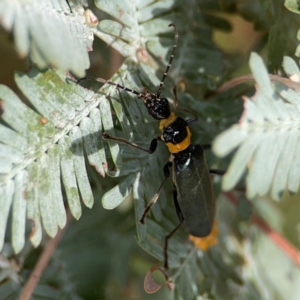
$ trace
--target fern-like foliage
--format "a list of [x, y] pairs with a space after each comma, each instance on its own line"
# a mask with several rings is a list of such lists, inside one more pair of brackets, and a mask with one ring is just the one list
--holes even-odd
[[0, 23], [7, 31], [12, 31], [15, 43], [16, 50], [21, 58], [29, 55], [31, 60], [40, 68], [45, 68], [50, 65], [65, 71], [70, 70], [80, 77], [84, 76], [86, 70], [90, 65], [87, 51], [92, 49], [93, 35], [90, 28], [94, 25], [92, 22], [85, 22], [90, 18], [89, 11], [84, 14], [84, 10], [81, 1], [76, 2], [63, 0], [27, 1], [18, 1], [0, 0]]
[[[180, 0], [158, 1], [151, 2], [147, 1], [123, 1], [121, 6], [118, 0], [108, 1], [97, 0], [95, 3], [98, 8], [106, 12], [117, 20], [106, 20], [100, 21], [98, 26], [94, 30], [94, 34], [102, 39], [121, 53], [124, 57], [128, 57], [135, 61], [145, 62], [155, 68], [156, 66], [155, 62], [161, 62], [165, 66], [167, 65], [173, 39], [173, 34], [166, 34], [172, 30], [167, 26], [171, 23], [175, 23], [180, 30], [180, 38], [175, 59], [170, 72], [171, 77], [175, 82], [184, 77], [188, 82], [209, 87], [213, 89], [221, 79], [221, 74], [224, 70], [224, 65], [222, 61], [222, 53], [217, 48], [211, 40], [212, 31], [205, 20], [210, 16], [199, 9], [202, 1], [187, 1], [183, 6]], [[229, 26], [227, 22], [223, 21], [222, 26], [228, 29]], [[153, 55], [150, 57], [146, 49]], [[155, 61], [151, 61], [151, 57], [155, 57]]]
[[[105, 142], [100, 138], [103, 131], [130, 139], [146, 148], [153, 137], [159, 134], [158, 123], [149, 117], [142, 102], [134, 96], [105, 84], [98, 93], [82, 88], [72, 78], [59, 71], [49, 70], [42, 72], [32, 69], [27, 74], [16, 73], [16, 83], [30, 105], [24, 104], [17, 95], [5, 86], [0, 86], [1, 109], [0, 140], [0, 245], [2, 249], [10, 214], [12, 227], [11, 238], [14, 251], [18, 252], [26, 245], [26, 218], [31, 220], [30, 239], [35, 248], [42, 241], [42, 227], [52, 238], [66, 223], [65, 201], [76, 219], [80, 218], [83, 208], [81, 203], [90, 208], [102, 198], [103, 207], [107, 209], [117, 208], [126, 198], [133, 198], [135, 210], [138, 243], [161, 263], [163, 259], [163, 238], [179, 223], [171, 204], [172, 182], [167, 183], [144, 226], [138, 223], [146, 204], [156, 192], [163, 179], [162, 167], [167, 162], [169, 154], [164, 145], [160, 145], [154, 154], [150, 155], [113, 142]], [[95, 4], [101, 10], [111, 16], [111, 20], [102, 20], [95, 28], [87, 21], [84, 25], [80, 1], [68, 1], [69, 5], [57, 0], [51, 9], [50, 17], [57, 16], [67, 26], [58, 28], [53, 20], [49, 22], [59, 34], [50, 36], [54, 44], [58, 44], [69, 31], [79, 33], [76, 41], [65, 39], [60, 53], [50, 57], [50, 50], [53, 46], [46, 37], [42, 23], [36, 23], [36, 27], [27, 27], [25, 37], [32, 37], [34, 48], [25, 47], [24, 41], [15, 32], [15, 43], [22, 46], [39, 66], [52, 65], [60, 69], [69, 69], [80, 75], [87, 66], [86, 48], [90, 48], [92, 34], [99, 37], [122, 54], [127, 59], [111, 80], [138, 91], [144, 86], [155, 93], [163, 74], [173, 45], [174, 33], [167, 25], [175, 23], [179, 31], [179, 40], [173, 64], [162, 93], [172, 102], [171, 88], [178, 83], [189, 88], [197, 86], [197, 98], [186, 92], [179, 93], [179, 105], [194, 111], [200, 118], [198, 125], [191, 128], [193, 135], [193, 143], [210, 143], [217, 134], [236, 122], [241, 110], [240, 95], [244, 88], [213, 96], [207, 101], [201, 101], [207, 91], [215, 89], [227, 74], [227, 65], [233, 66], [237, 61], [227, 64], [222, 52], [212, 43], [212, 26], [229, 30], [229, 24], [211, 13], [232, 7], [232, 1], [211, 1], [200, 0], [183, 2], [178, 0], [156, 1], [96, 0]], [[264, 279], [255, 262], [260, 253], [255, 253], [256, 232], [247, 234], [238, 226], [240, 215], [222, 197], [219, 201], [218, 219], [220, 224], [220, 235], [219, 244], [206, 252], [200, 251], [189, 242], [186, 232], [182, 230], [169, 242], [170, 275], [176, 284], [175, 292], [168, 294], [169, 299], [193, 299], [199, 297], [226, 299], [254, 299], [266, 294], [266, 289], [260, 283]], [[94, 267], [100, 259], [105, 260], [107, 271], [115, 267], [114, 274], [117, 278], [128, 265], [131, 243], [109, 231], [110, 247], [104, 251], [97, 242], [98, 234], [112, 218], [87, 212], [88, 216], [84, 223], [93, 226], [93, 241], [85, 239], [85, 233], [91, 232], [91, 227], [72, 229], [68, 232], [58, 251], [61, 257], [54, 256], [54, 263], [68, 265], [61, 274], [63, 285], [56, 280], [54, 286], [59, 286], [60, 292], [53, 290], [53, 279], [46, 280], [50, 285], [40, 284], [35, 292], [54, 299], [68, 295], [73, 299], [80, 298], [77, 293], [82, 285], [82, 280], [75, 281], [87, 268], [79, 268], [86, 264]], [[261, 73], [261, 78], [266, 86], [261, 98], [275, 99], [283, 108], [292, 102], [284, 96], [292, 92], [285, 87], [280, 86], [275, 89], [285, 100], [275, 96], [265, 73]], [[8, 261], [5, 272], [0, 272], [0, 277], [14, 279], [20, 289], [20, 282], [12, 265]], [[108, 261], [114, 261], [114, 257], [120, 257], [127, 248], [126, 254], [119, 269], [114, 264], [108, 265]], [[87, 298], [92, 297], [92, 282], [98, 274], [87, 282], [88, 289], [80, 293]], [[7, 295], [13, 288], [10, 280], [0, 287], [0, 294]], [[208, 153], [209, 166], [219, 167], [219, 160]], [[13, 21], [1, 18], [8, 28], [21, 29]], [[34, 7], [24, 4], [17, 6], [30, 12], [42, 4], [36, 3]], [[18, 2], [1, 7], [6, 10], [1, 16], [14, 16], [6, 11]], [[87, 165], [87, 162], [97, 170], [97, 181]], [[279, 292], [269, 289], [270, 299]], [[57, 5], [63, 5], [63, 15], [58, 12]], [[47, 271], [55, 273], [57, 269], [50, 265]], [[215, 178], [216, 196], [220, 179]], [[227, 154], [237, 143], [232, 146], [225, 145]], [[257, 69], [263, 69], [256, 58]], [[103, 189], [113, 186], [106, 194]], [[108, 176], [121, 178], [111, 180]], [[243, 212], [251, 211], [248, 206]], [[49, 5], [44, 9], [49, 13]], [[43, 21], [49, 16], [43, 15]], [[8, 247], [3, 247], [5, 254]], [[0, 6], [7, 2], [2, 0]], [[132, 217], [129, 223], [134, 224]]]
[[[3, 244], [4, 235], [10, 207], [12, 207], [12, 244], [17, 253], [24, 247], [25, 220], [26, 216], [33, 221], [33, 227], [30, 239], [35, 246], [39, 245], [42, 235], [41, 219], [47, 233], [52, 237], [56, 234], [58, 227], [63, 228], [66, 222], [66, 215], [63, 202], [62, 188], [63, 184], [71, 212], [76, 219], [80, 218], [81, 210], [79, 191], [84, 203], [90, 208], [93, 204], [93, 196], [85, 170], [85, 165], [83, 153], [84, 144], [90, 163], [96, 165], [100, 174], [104, 176], [103, 163], [103, 151], [95, 151], [102, 145], [97, 133], [101, 129], [100, 112], [97, 107], [101, 99], [90, 91], [82, 89], [70, 80], [66, 83], [67, 77], [61, 77], [51, 70], [41, 73], [33, 69], [27, 74], [16, 74], [16, 82], [25, 95], [37, 109], [37, 113], [27, 106], [10, 90], [2, 85], [0, 90], [2, 102], [2, 118], [5, 123], [1, 125], [1, 208], [1, 249]], [[81, 120], [81, 129], [76, 126]], [[111, 113], [106, 113], [105, 118], [109, 117]]]
[[[283, 64], [284, 71], [294, 80], [287, 80], [283, 81], [284, 84], [275, 81], [273, 85], [260, 57], [253, 52], [250, 59], [250, 66], [257, 85], [257, 89], [255, 94], [252, 98], [244, 97], [244, 112], [238, 124], [233, 126], [229, 129], [218, 136], [214, 143], [214, 152], [220, 156], [225, 156], [234, 149], [238, 148], [232, 161], [223, 179], [223, 190], [231, 190], [238, 182], [243, 174], [248, 168], [247, 183], [247, 198], [253, 198], [258, 195], [262, 196], [270, 192], [273, 199], [279, 200], [285, 190], [295, 193], [299, 190], [300, 176], [298, 164], [300, 158], [299, 145], [299, 135], [298, 130], [299, 120], [300, 72], [295, 62], [290, 57], [285, 57]], [[280, 78], [273, 78], [279, 80]]]

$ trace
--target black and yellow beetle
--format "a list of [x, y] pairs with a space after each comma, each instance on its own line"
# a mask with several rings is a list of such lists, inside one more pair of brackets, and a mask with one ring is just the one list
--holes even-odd
[[[177, 116], [170, 110], [169, 101], [165, 98], [160, 98], [161, 91], [172, 62], [177, 45], [178, 35], [177, 29], [174, 24], [170, 24], [175, 30], [175, 38], [172, 53], [170, 57], [169, 62], [156, 94], [144, 88], [139, 92], [115, 83], [100, 78], [92, 79], [115, 86], [126, 91], [134, 94], [143, 101], [150, 115], [155, 119], [160, 121], [159, 127], [162, 132], [160, 136], [154, 138], [151, 142], [149, 149], [145, 149], [130, 141], [119, 137], [113, 137], [106, 133], [102, 135], [103, 139], [127, 144], [133, 147], [152, 154], [156, 149], [158, 140], [164, 142], [168, 148], [171, 155], [169, 160], [165, 165], [163, 169], [165, 178], [146, 208], [140, 220], [142, 225], [147, 214], [155, 203], [165, 182], [170, 176], [170, 170], [172, 167], [174, 188], [174, 204], [180, 223], [172, 232], [165, 237], [164, 254], [164, 268], [168, 270], [168, 241], [172, 236], [184, 222], [188, 228], [188, 232], [193, 236], [198, 237], [207, 237], [211, 232], [213, 227], [216, 208], [211, 182], [210, 173], [223, 174], [222, 170], [209, 170], [204, 155], [204, 150], [208, 146], [202, 147], [198, 145], [191, 144], [191, 134], [189, 125], [198, 120], [197, 116], [187, 120]], [[175, 101], [177, 102], [177, 97], [176, 88], [174, 88]], [[186, 110], [182, 111], [190, 112]]]

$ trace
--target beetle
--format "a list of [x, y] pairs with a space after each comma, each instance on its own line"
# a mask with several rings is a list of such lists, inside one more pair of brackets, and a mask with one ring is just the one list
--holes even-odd
[[[159, 197], [160, 192], [164, 184], [171, 174], [170, 169], [172, 169], [172, 173], [174, 188], [173, 199], [176, 212], [180, 222], [165, 238], [164, 249], [164, 268], [168, 270], [168, 241], [184, 222], [186, 225], [190, 234], [197, 237], [206, 237], [211, 233], [214, 221], [216, 208], [211, 182], [210, 173], [221, 174], [225, 173], [220, 170], [209, 170], [204, 155], [204, 150], [210, 147], [209, 145], [199, 146], [191, 143], [191, 134], [189, 126], [199, 118], [189, 111], [184, 109], [179, 109], [193, 115], [193, 117], [187, 120], [177, 116], [171, 111], [168, 100], [160, 96], [164, 82], [172, 63], [177, 45], [178, 33], [176, 26], [172, 23], [169, 26], [174, 27], [175, 34], [172, 52], [156, 94], [143, 87], [140, 92], [131, 89], [107, 80], [100, 78], [87, 78], [112, 85], [118, 88], [134, 94], [142, 100], [149, 114], [155, 119], [159, 121], [159, 128], [161, 131], [161, 135], [156, 137], [152, 140], [148, 149], [146, 149], [128, 140], [118, 137], [114, 137], [106, 133], [102, 134], [103, 139], [127, 144], [130, 146], [152, 154], [157, 148], [158, 141], [165, 143], [171, 155], [168, 162], [163, 167], [164, 179], [157, 191], [145, 209], [140, 221], [143, 225], [146, 216]], [[175, 100], [173, 101], [177, 104], [176, 86], [173, 90]]]

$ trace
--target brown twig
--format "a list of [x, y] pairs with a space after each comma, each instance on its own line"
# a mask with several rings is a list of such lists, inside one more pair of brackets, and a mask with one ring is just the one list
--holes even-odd
[[[295, 247], [279, 233], [273, 229], [261, 218], [256, 214], [253, 214], [253, 216], [251, 220], [251, 222], [261, 229], [273, 242], [281, 248], [283, 252], [284, 252], [293, 260], [296, 265], [300, 266], [300, 258], [298, 249]], [[232, 203], [237, 204], [238, 201], [236, 197], [233, 193], [229, 192], [225, 192], [226, 197], [227, 197]]]
[[[236, 86], [250, 81], [254, 81], [254, 79], [253, 75], [249, 74], [250, 75], [246, 75], [235, 78], [227, 82], [226, 82], [218, 88], [215, 92], [215, 94], [219, 94], [224, 92]], [[300, 89], [300, 83], [298, 82], [293, 81], [287, 78], [272, 74], [269, 74], [269, 76], [270, 80], [276, 82], [280, 82], [289, 87], [299, 91]]]
[[271, 228], [269, 226], [266, 222], [257, 215], [253, 215], [252, 222], [254, 224], [257, 226], [268, 235], [271, 240], [276, 244], [299, 266], [300, 266], [300, 258], [298, 249], [295, 247], [288, 241], [279, 233]]
[[[44, 271], [51, 257], [64, 233], [66, 229], [67, 225], [62, 229], [59, 229], [57, 234], [54, 238], [49, 240], [46, 245], [44, 249], [29, 278], [22, 290], [18, 300], [29, 300]], [[71, 217], [66, 218], [69, 220], [70, 218]]]

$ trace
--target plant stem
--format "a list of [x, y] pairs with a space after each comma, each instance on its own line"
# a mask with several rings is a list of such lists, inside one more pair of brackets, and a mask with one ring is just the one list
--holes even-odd
[[[61, 238], [63, 237], [64, 233], [69, 222], [67, 222], [67, 224], [63, 229], [59, 229], [55, 237], [54, 238], [49, 240], [46, 245], [27, 282], [22, 290], [18, 300], [30, 300], [32, 294], [42, 275], [44, 270], [46, 267]], [[68, 220], [70, 220], [70, 213], [67, 211]]]

